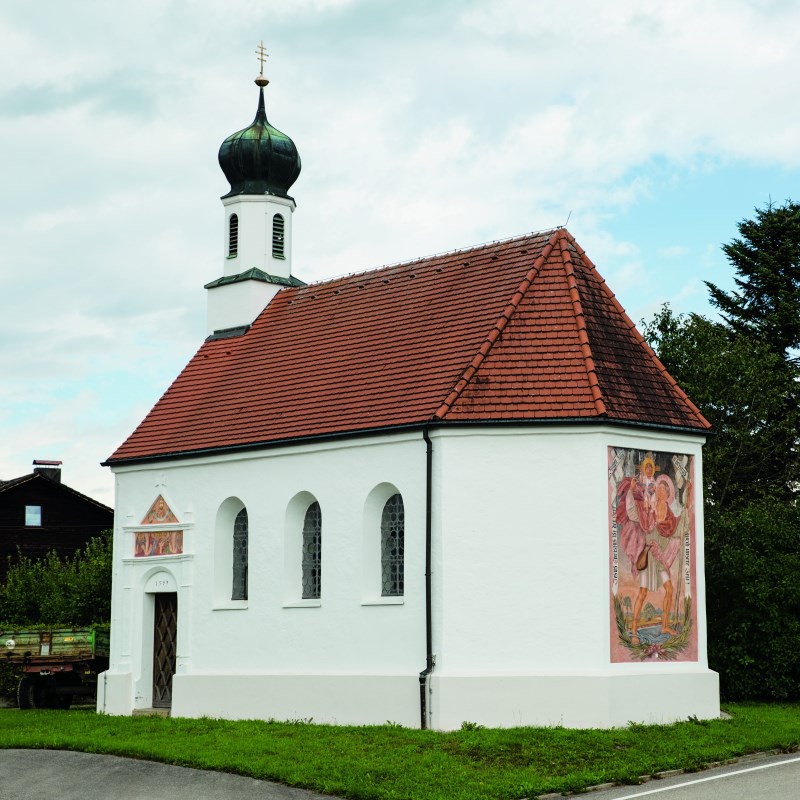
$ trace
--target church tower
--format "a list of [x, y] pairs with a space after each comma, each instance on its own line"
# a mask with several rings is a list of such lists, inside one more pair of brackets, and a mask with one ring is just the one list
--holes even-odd
[[227, 137], [221, 145], [218, 156], [219, 163], [230, 185], [230, 191], [221, 198], [224, 210], [224, 256], [222, 277], [206, 285], [208, 292], [208, 335], [233, 335], [249, 326], [281, 287], [302, 284], [291, 275], [292, 239], [292, 217], [296, 204], [288, 191], [299, 175], [301, 164], [297, 148], [291, 139], [268, 122], [265, 109], [264, 90], [269, 81], [263, 76], [263, 60], [266, 56], [262, 43], [257, 51], [261, 62], [261, 71], [255, 82], [259, 89], [259, 101], [255, 118], [250, 126]]

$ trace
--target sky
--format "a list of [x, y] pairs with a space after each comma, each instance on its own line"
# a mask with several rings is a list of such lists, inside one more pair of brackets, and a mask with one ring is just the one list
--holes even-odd
[[676, 312], [712, 314], [703, 280], [731, 289], [734, 274], [719, 247], [737, 236], [737, 223], [765, 204], [800, 198], [800, 4], [789, 0], [424, 0], [141, 0], [126, 4], [96, 0], [42, 0], [36, 3], [0, 1], [0, 480], [29, 473], [33, 459], [62, 459], [64, 483], [113, 507], [113, 474], [100, 464], [130, 434], [199, 347], [205, 335], [206, 283], [222, 275], [224, 231], [221, 197], [229, 188], [216, 159], [223, 138], [251, 124], [257, 104], [258, 43], [267, 47], [268, 120], [296, 141], [303, 171], [293, 187], [293, 272], [307, 282], [566, 224], [635, 321], [649, 318], [666, 301]]

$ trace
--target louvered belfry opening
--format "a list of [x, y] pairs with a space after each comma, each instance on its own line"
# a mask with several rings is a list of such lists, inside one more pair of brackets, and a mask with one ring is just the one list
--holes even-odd
[[285, 259], [284, 244], [284, 236], [285, 222], [282, 214], [274, 214], [273, 219], [272, 254], [274, 258]]
[[231, 214], [229, 221], [228, 257], [234, 257], [238, 255], [238, 214]]
[[177, 592], [155, 594], [154, 637], [153, 662], [153, 707], [171, 708], [172, 694], [172, 682], [176, 666], [177, 612]]

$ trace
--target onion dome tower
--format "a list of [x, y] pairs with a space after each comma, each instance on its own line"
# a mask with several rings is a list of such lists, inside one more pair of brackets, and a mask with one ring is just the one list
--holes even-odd
[[270, 124], [266, 116], [264, 90], [269, 82], [263, 75], [264, 60], [267, 56], [262, 42], [256, 51], [262, 68], [255, 82], [260, 91], [256, 117], [250, 126], [228, 136], [219, 148], [219, 164], [230, 185], [230, 191], [221, 197], [224, 210], [224, 253], [223, 276], [205, 286], [209, 291], [208, 326], [210, 335], [233, 335], [246, 329], [281, 286], [301, 284], [291, 275], [292, 215], [297, 204], [287, 192], [297, 179], [301, 168], [299, 153], [292, 139]]
[[219, 163], [231, 187], [225, 198], [237, 195], [250, 195], [267, 194], [288, 199], [288, 190], [300, 175], [301, 163], [297, 148], [291, 139], [268, 122], [265, 109], [264, 88], [269, 82], [261, 75], [254, 81], [259, 87], [259, 102], [255, 119], [250, 126], [227, 137], [221, 145], [218, 157]]

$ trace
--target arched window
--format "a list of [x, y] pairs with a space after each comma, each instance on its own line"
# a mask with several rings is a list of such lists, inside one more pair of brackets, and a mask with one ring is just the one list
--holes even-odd
[[381, 517], [381, 542], [382, 596], [403, 596], [404, 592], [404, 508], [401, 495], [397, 493], [389, 498], [384, 505]]
[[231, 600], [248, 600], [248, 517], [246, 509], [242, 508], [235, 518], [233, 531], [232, 588]]
[[228, 255], [228, 257], [236, 257], [238, 253], [238, 214], [232, 214], [229, 219]]
[[302, 580], [302, 599], [319, 599], [321, 595], [321, 513], [319, 503], [314, 501], [308, 508], [305, 515], [303, 527]]
[[274, 214], [273, 219], [272, 248], [272, 257], [279, 259], [285, 259], [284, 246], [284, 236], [285, 222], [282, 214]]

